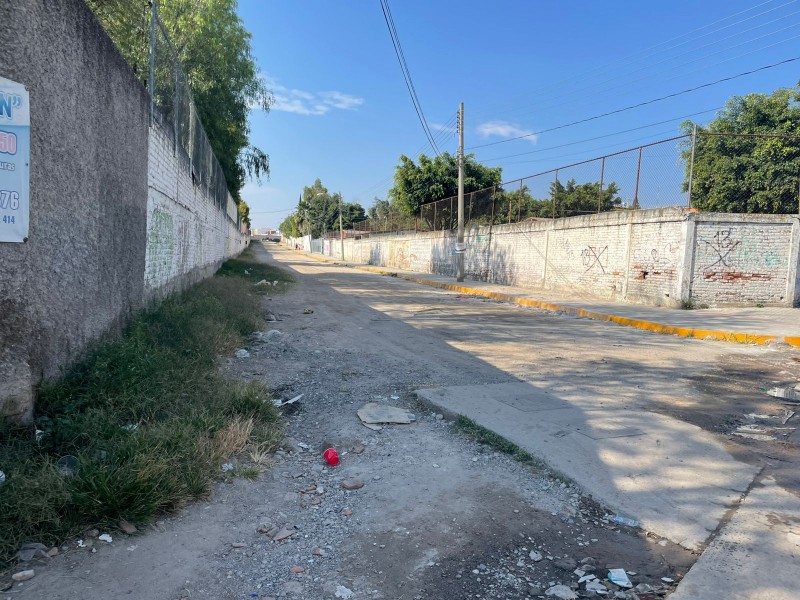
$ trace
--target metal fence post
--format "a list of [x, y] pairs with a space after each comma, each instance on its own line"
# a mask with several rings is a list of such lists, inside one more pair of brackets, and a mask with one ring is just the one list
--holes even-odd
[[522, 201], [524, 184], [524, 180], [520, 179], [520, 192], [518, 204], [518, 218], [517, 222], [518, 224], [521, 220], [521, 205]]
[[637, 170], [635, 191], [633, 207], [634, 211], [639, 208], [638, 197], [639, 186], [640, 180], [641, 160], [642, 156], [642, 148], [640, 145], [638, 153]]
[[556, 169], [555, 174], [555, 182], [553, 194], [552, 207], [552, 218], [555, 219], [556, 217], [557, 191], [558, 193], [558, 169]]
[[598, 200], [598, 213], [602, 212], [602, 194], [604, 182], [605, 157], [602, 157], [601, 162], [601, 173], [599, 189]]
[[693, 126], [692, 145], [690, 163], [689, 179], [688, 184], [688, 197], [687, 199], [689, 209], [692, 207], [691, 198], [692, 200], [693, 175], [693, 171], [695, 159], [696, 142], [697, 132], [697, 127], [695, 123]]
[[156, 39], [157, 0], [152, 0], [151, 3], [150, 41], [149, 74], [149, 78], [148, 85], [150, 97], [150, 125], [152, 126], [154, 121], [155, 101], [155, 61]]
[[437, 206], [438, 202], [434, 202], [434, 216], [432, 224], [432, 229], [433, 231], [437, 231], [436, 226]]
[[180, 100], [180, 83], [179, 79], [180, 73], [180, 66], [177, 60], [174, 64], [175, 74], [175, 95], [173, 100], [174, 106], [173, 110], [174, 114], [174, 155], [177, 155], [177, 151], [179, 140], [178, 132], [179, 128]]
[[490, 225], [492, 225], [493, 227], [494, 219], [495, 206], [496, 192], [496, 186], [494, 186], [492, 192], [491, 218]]

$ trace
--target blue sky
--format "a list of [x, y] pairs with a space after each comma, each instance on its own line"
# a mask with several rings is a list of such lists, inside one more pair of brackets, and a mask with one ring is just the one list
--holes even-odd
[[[459, 101], [465, 102], [465, 144], [467, 148], [566, 124], [784, 60], [800, 56], [800, 0], [539, 1], [451, 1], [393, 0], [389, 4], [421, 104], [442, 150], [456, 151], [456, 135], [444, 126], [453, 122]], [[271, 155], [271, 179], [246, 185], [242, 196], [250, 203], [253, 227], [276, 227], [294, 207], [303, 188], [319, 177], [330, 190], [368, 207], [375, 196], [386, 197], [399, 155], [432, 154], [407, 93], [378, 0], [277, 2], [262, 0], [239, 0], [239, 12], [250, 32], [255, 56], [278, 101], [271, 112], [254, 111], [251, 120], [253, 142]], [[705, 124], [730, 96], [794, 85], [800, 80], [800, 60], [605, 118], [514, 141], [472, 150], [480, 161], [502, 166], [505, 181], [679, 134], [680, 117], [697, 113], [692, 119]], [[659, 165], [668, 170], [674, 150], [664, 147]], [[620, 132], [671, 119], [678, 120], [624, 133]]]

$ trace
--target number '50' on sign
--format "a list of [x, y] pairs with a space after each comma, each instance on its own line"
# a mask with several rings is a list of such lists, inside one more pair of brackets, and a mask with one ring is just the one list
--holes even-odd
[[3, 153], [12, 155], [16, 154], [17, 150], [17, 136], [11, 132], [0, 131], [0, 153]]

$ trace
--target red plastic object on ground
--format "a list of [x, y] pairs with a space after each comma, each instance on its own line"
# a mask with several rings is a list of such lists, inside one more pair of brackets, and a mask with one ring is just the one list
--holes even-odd
[[329, 465], [333, 466], [337, 466], [339, 463], [339, 456], [337, 451], [333, 448], [328, 448], [323, 455], [325, 460], [327, 461]]

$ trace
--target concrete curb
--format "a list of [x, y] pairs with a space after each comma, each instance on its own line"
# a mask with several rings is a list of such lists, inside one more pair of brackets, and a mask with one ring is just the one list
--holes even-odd
[[764, 345], [776, 342], [800, 348], [800, 336], [787, 336], [783, 337], [759, 334], [678, 327], [655, 322], [602, 313], [495, 292], [460, 285], [448, 284], [374, 267], [342, 262], [316, 256], [303, 252], [307, 256], [318, 261], [398, 278], [419, 284], [455, 292], [515, 303], [522, 306], [537, 308], [552, 312], [561, 312], [569, 315], [610, 322], [656, 333], [701, 339], [723, 341], [732, 343]]

